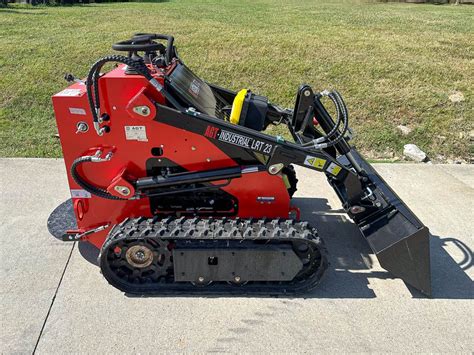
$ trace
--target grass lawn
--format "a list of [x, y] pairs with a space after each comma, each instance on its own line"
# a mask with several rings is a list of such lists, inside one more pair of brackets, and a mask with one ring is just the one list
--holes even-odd
[[[13, 6], [0, 10], [0, 156], [60, 157], [61, 153], [59, 141], [54, 136], [56, 130], [50, 96], [66, 87], [63, 77], [66, 71], [83, 78], [94, 60], [111, 52], [111, 43], [128, 38], [133, 32], [158, 32], [174, 34], [181, 58], [198, 74], [209, 81], [237, 90], [244, 87], [269, 97], [271, 101], [292, 107], [297, 86], [304, 81], [316, 89], [336, 88], [344, 95], [349, 108], [352, 127], [357, 131], [356, 144], [369, 158], [389, 158], [402, 155], [403, 144], [414, 143], [427, 151], [433, 159], [439, 154], [467, 159], [469, 155], [469, 133], [473, 128], [474, 6], [446, 6], [346, 1], [272, 0], [176, 0], [162, 3], [128, 3], [100, 4], [70, 7], [35, 7]], [[461, 91], [466, 99], [462, 103], [452, 103], [447, 97], [454, 91]], [[413, 129], [409, 135], [403, 136], [396, 127], [401, 123]]]

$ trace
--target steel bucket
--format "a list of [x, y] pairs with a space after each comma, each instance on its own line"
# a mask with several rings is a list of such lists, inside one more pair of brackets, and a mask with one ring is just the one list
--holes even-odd
[[371, 185], [374, 194], [378, 200], [382, 200], [384, 207], [381, 213], [360, 220], [354, 219], [378, 259], [381, 266], [395, 276], [400, 278], [426, 295], [431, 296], [430, 242], [430, 234], [428, 228], [424, 225], [374, 169], [356, 150], [351, 149], [352, 156], [365, 172], [372, 183]]

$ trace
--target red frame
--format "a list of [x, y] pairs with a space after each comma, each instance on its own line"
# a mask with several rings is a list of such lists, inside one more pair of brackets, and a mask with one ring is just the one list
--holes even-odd
[[[107, 162], [81, 164], [78, 170], [81, 175], [93, 184], [106, 188], [120, 175], [132, 179], [146, 176], [146, 161], [153, 157], [150, 150], [154, 147], [163, 147], [163, 157], [171, 160], [189, 171], [197, 171], [236, 166], [237, 162], [220, 150], [207, 137], [155, 121], [156, 109], [151, 100], [164, 104], [164, 99], [142, 76], [125, 74], [124, 66], [120, 66], [103, 76], [100, 80], [101, 112], [105, 112], [110, 116], [110, 120], [104, 123], [110, 126], [110, 132], [101, 136], [97, 135], [92, 124], [92, 117], [88, 103], [85, 84], [76, 83], [52, 97], [69, 184], [71, 190], [81, 190], [70, 174], [70, 168], [74, 160], [81, 156], [94, 154], [100, 148], [103, 158], [108, 151], [113, 151], [113, 158]], [[292, 209], [286, 187], [281, 177], [264, 171], [243, 174], [241, 178], [233, 179], [230, 184], [221, 188], [238, 199], [238, 217], [252, 217], [287, 218]], [[97, 247], [101, 247], [111, 226], [128, 217], [152, 216], [148, 198], [133, 200], [109, 200], [92, 195], [91, 197], [73, 197], [74, 208], [79, 229], [85, 231], [107, 224], [111, 225], [106, 230], [91, 234], [84, 238]], [[126, 140], [124, 126], [144, 126], [148, 141]], [[136, 113], [132, 109], [138, 105], [147, 105], [152, 111], [146, 118]], [[89, 131], [77, 133], [77, 125], [80, 121], [87, 123]], [[271, 201], [260, 202], [257, 197], [274, 197]], [[163, 83], [163, 76], [156, 75], [157, 80]]]

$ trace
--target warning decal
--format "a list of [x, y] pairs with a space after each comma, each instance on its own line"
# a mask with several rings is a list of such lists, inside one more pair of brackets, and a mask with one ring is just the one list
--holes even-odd
[[341, 167], [336, 164], [332, 162], [331, 162], [326, 171], [335, 176], [337, 176], [342, 169]]
[[313, 167], [317, 169], [321, 170], [323, 169], [326, 162], [326, 160], [324, 159], [311, 156], [306, 156], [304, 163], [305, 165]]

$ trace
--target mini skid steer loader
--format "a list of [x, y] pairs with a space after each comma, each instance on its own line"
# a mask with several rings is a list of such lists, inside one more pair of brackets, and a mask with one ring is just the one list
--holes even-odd
[[[243, 294], [276, 295], [308, 292], [318, 284], [328, 264], [325, 247], [316, 229], [299, 219], [299, 210], [290, 203], [297, 181], [293, 164], [325, 174], [347, 213], [357, 225], [378, 259], [382, 267], [427, 295], [431, 294], [429, 236], [428, 230], [370, 165], [349, 143], [351, 135], [346, 104], [338, 91], [315, 92], [306, 84], [298, 89], [294, 109], [281, 108], [249, 90], [234, 92], [206, 82], [194, 74], [178, 56], [172, 35], [139, 33], [128, 40], [113, 44], [112, 49], [127, 53], [103, 57], [93, 65], [85, 81], [66, 76], [72, 85], [52, 97], [72, 198], [52, 212], [48, 222], [50, 233], [65, 241], [88, 241], [100, 250], [98, 261], [103, 275], [112, 286], [131, 294]], [[262, 132], [270, 125], [285, 125], [292, 137], [291, 141]], [[335, 114], [331, 116], [323, 105], [323, 101], [335, 105]], [[115, 68], [105, 73], [100, 71], [106, 63], [116, 63]]]

